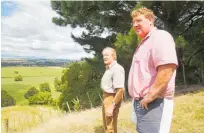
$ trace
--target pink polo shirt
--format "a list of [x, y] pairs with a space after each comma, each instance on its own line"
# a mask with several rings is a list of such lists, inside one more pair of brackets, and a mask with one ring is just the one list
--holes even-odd
[[[172, 63], [178, 65], [177, 57], [175, 47], [175, 43], [172, 36], [166, 31], [162, 30], [160, 30], [155, 27], [150, 32], [143, 40], [136, 50], [133, 57], [128, 80], [128, 89], [129, 93], [132, 98], [139, 99], [140, 97], [144, 97], [148, 92], [153, 84], [156, 78], [157, 73], [157, 69], [156, 68], [161, 65], [168, 64]], [[176, 71], [174, 71], [173, 75], [166, 89], [165, 90], [163, 97], [170, 99], [172, 99], [174, 95], [175, 89], [175, 83]]]

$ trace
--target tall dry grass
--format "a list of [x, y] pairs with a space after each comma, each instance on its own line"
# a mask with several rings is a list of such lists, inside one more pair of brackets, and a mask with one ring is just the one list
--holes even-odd
[[[26, 128], [22, 133], [103, 133], [102, 117], [101, 112], [101, 107], [97, 107], [99, 108], [94, 108], [87, 110], [79, 112], [74, 112], [69, 114], [59, 115], [50, 115], [49, 119], [40, 124], [36, 127]], [[204, 89], [202, 91], [191, 93], [185, 95], [177, 96], [175, 99], [175, 103], [174, 114], [171, 129], [171, 133], [204, 133]], [[118, 121], [118, 133], [136, 133], [135, 126], [130, 119], [130, 115], [132, 107], [132, 103], [130, 102], [123, 102], [123, 103], [120, 109]]]

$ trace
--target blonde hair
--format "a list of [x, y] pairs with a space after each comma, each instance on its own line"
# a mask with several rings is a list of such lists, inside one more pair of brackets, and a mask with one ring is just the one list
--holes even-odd
[[104, 51], [107, 50], [111, 50], [113, 55], [113, 58], [114, 56], [116, 60], [117, 59], [116, 50], [110, 47], [105, 47], [102, 52], [102, 55]]
[[145, 8], [147, 7], [141, 7], [143, 8], [136, 9], [131, 12], [131, 16], [132, 18], [136, 17], [140, 15], [144, 15], [146, 18], [154, 21], [155, 17], [155, 16], [152, 10]]

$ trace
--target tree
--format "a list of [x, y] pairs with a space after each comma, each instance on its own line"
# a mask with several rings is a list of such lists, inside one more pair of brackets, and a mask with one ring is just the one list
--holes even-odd
[[45, 92], [40, 92], [28, 98], [29, 104], [36, 104], [43, 105], [52, 104], [53, 98], [52, 100], [52, 96], [50, 92], [44, 91]]
[[[110, 2], [106, 1], [102, 2], [94, 1], [87, 2], [65, 1], [59, 1], [55, 2], [52, 2], [52, 9], [56, 11], [59, 15], [59, 17], [54, 17], [53, 20], [54, 23], [61, 26], [65, 26], [69, 24], [73, 27], [80, 26], [78, 27], [83, 27], [88, 31], [78, 38], [73, 36], [74, 40], [83, 46], [88, 44], [90, 47], [89, 49], [85, 48], [88, 52], [94, 50], [96, 54], [101, 52], [101, 48], [108, 45], [101, 40], [108, 41], [106, 40], [111, 40], [109, 46], [116, 41], [114, 38], [116, 33], [127, 34], [131, 27], [131, 20], [130, 13], [133, 8], [144, 6], [153, 10], [156, 16], [156, 26], [162, 29], [166, 29], [168, 31], [176, 38], [180, 35], [186, 34], [186, 32], [195, 27], [198, 23], [202, 23], [204, 14], [204, 3], [201, 1], [164, 1], [166, 2], [158, 1], [144, 1], [140, 2], [122, 1], [118, 1]], [[101, 38], [99, 37], [106, 28], [110, 34], [105, 38]]]
[[136, 2], [126, 1], [79, 1], [52, 1], [51, 3], [52, 9], [56, 11], [59, 15], [59, 17], [54, 17], [53, 20], [54, 23], [61, 26], [65, 26], [69, 24], [74, 28], [77, 26], [84, 27], [92, 33], [101, 34], [107, 27], [110, 31], [117, 32], [124, 32], [124, 29], [126, 29], [130, 28], [130, 25], [125, 25], [128, 23], [127, 20], [130, 20], [130, 12], [135, 6]]
[[54, 80], [55, 91], [56, 90], [58, 92], [62, 92], [62, 90], [61, 81], [56, 77]]
[[1, 90], [1, 107], [4, 107], [16, 105], [16, 101], [7, 91], [3, 90]]
[[45, 82], [41, 84], [40, 85], [39, 87], [41, 92], [47, 92], [45, 91], [50, 92], [51, 92], [50, 88], [49, 83]]
[[88, 108], [90, 107], [87, 95], [87, 92], [90, 96], [90, 98], [95, 106], [100, 104], [101, 103], [100, 98], [98, 94], [101, 93], [100, 84], [101, 73], [98, 73], [96, 72], [97, 70], [85, 61], [81, 62], [79, 62], [71, 63], [63, 72], [63, 74], [61, 78], [61, 82], [63, 87], [62, 92], [59, 99], [59, 105], [62, 109], [66, 110], [68, 109], [66, 103], [67, 102], [71, 103], [70, 104], [70, 108], [72, 109], [76, 108], [75, 102], [72, 102], [77, 96], [80, 101], [80, 106], [83, 108]]
[[32, 96], [39, 93], [39, 89], [38, 91], [35, 87], [30, 87], [24, 95], [25, 98], [27, 99]]
[[161, 22], [157, 26], [167, 30], [168, 31], [175, 37], [184, 33], [187, 31], [197, 23], [203, 17], [204, 13], [204, 3], [200, 1], [167, 1], [163, 2], [159, 1], [152, 1], [150, 2], [144, 1], [143, 0], [142, 5], [153, 10], [157, 17], [157, 22]]
[[14, 81], [23, 81], [23, 77], [20, 75], [15, 75], [14, 77]]
[[18, 71], [14, 71], [14, 74], [18, 74], [19, 72]]
[[117, 61], [124, 67], [125, 71], [125, 81], [126, 79], [125, 86], [126, 90], [125, 92], [125, 96], [128, 97], [128, 89], [127, 91], [128, 85], [127, 87], [128, 75], [129, 71], [132, 60], [133, 55], [136, 48], [137, 47], [138, 39], [136, 35], [134, 30], [132, 28], [127, 35], [124, 35], [120, 33], [117, 34], [116, 41], [114, 44], [116, 48], [117, 54]]
[[[58, 13], [59, 17], [54, 17], [52, 21], [56, 24], [60, 26], [65, 26], [69, 24], [74, 28], [78, 26], [81, 27], [85, 28], [87, 32], [83, 33], [82, 37], [76, 37], [72, 35], [73, 39], [82, 45], [88, 45], [91, 47], [87, 48], [83, 48], [88, 52], [95, 51], [95, 55], [100, 54], [102, 49], [106, 46], [113, 46], [113, 42], [115, 41], [116, 34], [117, 32], [124, 33], [128, 33], [130, 28], [131, 28], [131, 21], [130, 12], [135, 6], [137, 2], [133, 1], [52, 1], [51, 4], [52, 5], [52, 9]], [[106, 31], [110, 34], [108, 36], [104, 38], [100, 37], [101, 35], [104, 31]]]
[[[185, 41], [187, 42], [185, 46], [180, 46], [180, 42], [177, 46], [177, 51], [179, 63], [179, 67], [180, 66], [177, 73], [177, 77], [176, 81], [180, 81], [185, 70], [189, 73], [186, 76], [186, 80], [184, 80], [184, 85], [186, 81], [187, 82], [191, 84], [199, 83], [199, 80], [201, 80], [202, 75], [198, 75], [203, 73], [202, 72], [202, 68], [201, 70], [202, 62], [204, 59], [203, 55], [204, 51], [203, 38], [203, 34], [204, 12], [204, 3], [201, 1], [188, 1], [160, 2], [156, 1], [148, 2], [144, 1], [146, 2], [142, 2], [142, 5], [152, 9], [155, 13], [157, 17], [157, 26], [168, 31], [173, 35], [174, 39], [176, 39], [180, 37], [178, 36], [182, 36]], [[199, 70], [200, 74], [196, 74]], [[184, 67], [185, 65], [185, 69], [184, 71]]]

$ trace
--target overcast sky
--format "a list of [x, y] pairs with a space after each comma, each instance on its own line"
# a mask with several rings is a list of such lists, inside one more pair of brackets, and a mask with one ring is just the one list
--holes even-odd
[[87, 54], [79, 44], [75, 43], [71, 37], [71, 33], [78, 36], [81, 35], [82, 29], [78, 29], [72, 30], [69, 26], [65, 27], [60, 27], [51, 22], [52, 17], [57, 15], [51, 8], [50, 4], [50, 0], [44, 1], [46, 0], [33, 1], [28, 0], [14, 1], [10, 2], [3, 0], [1, 3], [1, 49], [2, 55], [28, 56], [32, 56], [48, 58], [73, 59], [79, 59], [82, 57], [92, 57], [92, 54]]

